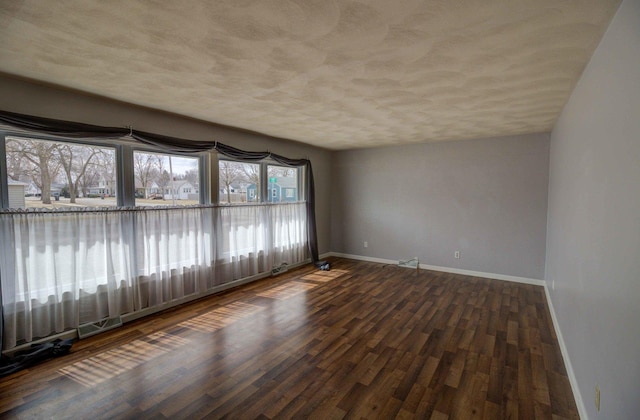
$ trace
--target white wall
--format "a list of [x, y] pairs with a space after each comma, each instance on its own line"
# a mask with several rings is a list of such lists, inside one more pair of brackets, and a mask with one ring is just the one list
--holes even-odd
[[[583, 402], [583, 411], [589, 418], [618, 419], [640, 419], [640, 0], [624, 0], [576, 87], [551, 135], [550, 179], [546, 258], [546, 280], [579, 390], [577, 398]], [[601, 388], [601, 412], [595, 409], [594, 397], [596, 384]]]
[[[333, 162], [334, 196], [332, 212], [332, 251], [348, 254], [392, 260], [418, 258], [422, 264], [503, 275], [544, 279], [545, 241], [548, 183], [549, 139], [548, 133], [517, 136], [335, 152]], [[460, 251], [460, 259], [453, 258], [456, 250]], [[363, 241], [368, 241], [368, 247], [364, 249]]]

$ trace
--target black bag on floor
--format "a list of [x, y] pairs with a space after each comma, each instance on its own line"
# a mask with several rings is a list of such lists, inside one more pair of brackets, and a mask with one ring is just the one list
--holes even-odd
[[0, 364], [0, 378], [53, 357], [57, 357], [69, 353], [74, 340], [70, 339], [62, 340], [58, 339], [52, 342], [37, 344], [32, 345], [29, 350], [22, 351], [17, 353], [11, 357], [3, 358]]

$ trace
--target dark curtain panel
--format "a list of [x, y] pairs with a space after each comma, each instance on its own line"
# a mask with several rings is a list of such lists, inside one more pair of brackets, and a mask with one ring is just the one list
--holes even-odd
[[172, 153], [194, 153], [215, 150], [219, 153], [230, 158], [243, 161], [255, 162], [270, 158], [282, 165], [291, 166], [305, 166], [305, 177], [308, 238], [308, 246], [311, 257], [315, 265], [324, 269], [328, 269], [326, 262], [319, 260], [315, 210], [315, 189], [311, 162], [306, 159], [291, 159], [268, 152], [254, 152], [241, 150], [215, 141], [202, 141], [190, 140], [150, 133], [140, 131], [127, 128], [105, 127], [53, 119], [31, 116], [4, 111], [0, 111], [0, 122], [10, 126], [43, 134], [74, 138], [118, 138], [129, 136], [142, 143], [155, 146]]
[[93, 126], [93, 125], [71, 122], [39, 117], [31, 116], [3, 111], [0, 111], [0, 122], [10, 126], [39, 133], [72, 138], [117, 138], [125, 136], [129, 134], [130, 130], [125, 128]]
[[[4, 324], [3, 315], [3, 310], [4, 309], [0, 310], [0, 350], [2, 350], [4, 346], [3, 345], [4, 341], [3, 340], [3, 328]], [[0, 291], [0, 308], [3, 308], [3, 305], [2, 294]], [[0, 290], [1, 292], [1, 288], [2, 280], [0, 277]]]
[[131, 135], [132, 138], [142, 143], [155, 146], [172, 153], [194, 153], [203, 152], [214, 149], [216, 142], [212, 141], [199, 141], [182, 139], [173, 137], [150, 133], [134, 130], [126, 133]]
[[252, 162], [260, 161], [269, 157], [269, 152], [252, 152], [241, 150], [221, 143], [217, 143], [213, 146], [217, 152], [227, 157], [234, 159]]

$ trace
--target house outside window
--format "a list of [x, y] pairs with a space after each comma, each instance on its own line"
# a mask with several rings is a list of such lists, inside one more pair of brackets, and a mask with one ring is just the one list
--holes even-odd
[[298, 195], [299, 181], [298, 176], [299, 172], [299, 168], [274, 165], [268, 165], [268, 176], [269, 187], [272, 193], [270, 194], [269, 201], [274, 203], [283, 202], [294, 202], [298, 200]]
[[260, 202], [260, 192], [261, 164], [257, 163], [240, 162], [224, 159], [219, 159], [218, 163], [219, 171], [218, 179], [219, 187], [218, 203], [222, 205], [229, 205], [245, 203], [256, 203]]
[[190, 205], [199, 204], [199, 197], [194, 197], [189, 194], [194, 187], [198, 183], [200, 167], [198, 158], [189, 156], [173, 155], [142, 151], [134, 151], [134, 172], [136, 195], [135, 202], [136, 206], [176, 205]]

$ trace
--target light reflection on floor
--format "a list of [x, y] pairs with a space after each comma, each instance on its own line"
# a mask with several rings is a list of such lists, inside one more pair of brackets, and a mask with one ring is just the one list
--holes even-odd
[[[160, 331], [70, 365], [59, 369], [59, 373], [85, 386], [90, 387], [97, 385], [122, 373], [133, 369], [161, 355], [177, 350], [182, 346], [189, 344], [189, 340]], [[256, 294], [259, 296], [287, 302], [287, 314], [297, 313], [296, 317], [301, 317], [306, 308], [304, 293], [320, 285], [319, 283], [330, 281], [349, 273], [346, 269], [314, 272], [299, 279], [317, 282], [292, 281], [273, 287]], [[181, 322], [178, 326], [206, 333], [214, 332], [267, 309], [266, 307], [251, 304], [243, 302], [232, 302], [186, 321]], [[295, 297], [303, 299], [291, 299]]]
[[351, 273], [350, 271], [344, 270], [339, 270], [333, 269], [329, 271], [317, 271], [309, 274], [301, 278], [301, 280], [308, 280], [321, 282], [325, 282], [333, 280], [343, 275]]
[[288, 283], [273, 287], [267, 290], [257, 293], [258, 296], [260, 296], [280, 300], [285, 300], [312, 289], [318, 286], [317, 284], [308, 283], [304, 282], [288, 282]]
[[132, 369], [161, 355], [175, 350], [189, 343], [186, 339], [161, 332], [157, 332], [147, 336], [83, 360], [58, 370], [61, 374], [87, 387], [95, 386], [124, 372]]
[[177, 325], [202, 332], [213, 332], [230, 325], [240, 320], [264, 310], [264, 307], [241, 302], [234, 302], [227, 305], [220, 307], [201, 315], [183, 322]]

